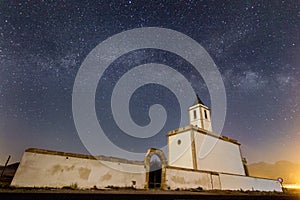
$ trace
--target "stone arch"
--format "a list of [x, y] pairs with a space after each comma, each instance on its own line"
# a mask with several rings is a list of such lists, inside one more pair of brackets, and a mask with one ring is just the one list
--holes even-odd
[[161, 189], [166, 189], [166, 171], [167, 163], [166, 158], [164, 154], [161, 150], [153, 148], [149, 148], [144, 158], [144, 162], [146, 169], [146, 177], [145, 188], [147, 189], [149, 188], [149, 184], [150, 166], [150, 162], [151, 158], [153, 155], [157, 155], [160, 158], [161, 162], [161, 167], [162, 172], [161, 177]]

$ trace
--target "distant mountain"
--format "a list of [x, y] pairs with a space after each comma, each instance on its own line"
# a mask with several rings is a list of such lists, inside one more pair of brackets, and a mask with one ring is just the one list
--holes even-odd
[[279, 161], [274, 164], [270, 164], [263, 162], [256, 163], [248, 165], [249, 174], [252, 176], [276, 179], [279, 177], [283, 178], [283, 183], [293, 184], [296, 183], [300, 184], [300, 164], [293, 163], [288, 161]]

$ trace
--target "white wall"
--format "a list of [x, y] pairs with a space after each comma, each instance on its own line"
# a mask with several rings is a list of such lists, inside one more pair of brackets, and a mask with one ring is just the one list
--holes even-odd
[[[133, 186], [132, 180], [136, 182], [135, 188], [139, 189], [143, 189], [145, 185], [146, 175], [144, 165], [140, 162], [134, 162], [118, 159], [112, 161], [108, 158], [100, 160], [92, 159], [87, 156], [78, 157], [70, 156], [68, 153], [58, 152], [62, 155], [55, 155], [54, 153], [48, 154], [46, 150], [41, 153], [26, 151], [23, 156], [19, 166], [11, 184], [12, 186], [21, 187], [48, 187], [61, 188], [65, 186], [70, 186], [76, 184], [80, 188], [92, 188], [95, 186], [98, 188], [104, 188], [108, 186], [123, 187], [129, 187]], [[170, 190], [196, 188], [200, 187], [206, 190], [216, 189], [229, 190], [240, 190], [277, 191], [282, 192], [280, 183], [278, 181], [266, 179], [242, 176], [238, 175], [206, 172], [168, 166], [165, 171], [166, 180], [165, 184]], [[125, 171], [131, 171], [130, 173]], [[116, 162], [118, 160], [121, 162]]]
[[213, 174], [211, 175], [212, 183], [212, 188], [217, 190], [221, 190], [221, 184], [219, 174]]
[[[198, 104], [189, 108], [189, 113], [190, 125], [193, 125], [211, 132], [212, 130], [211, 120], [210, 111], [207, 107], [206, 107], [202, 105]], [[196, 112], [196, 118], [194, 118], [194, 112]], [[205, 112], [206, 110], [206, 114], [207, 118], [205, 118]]]
[[[118, 162], [103, 161], [94, 159], [57, 155], [41, 153], [25, 152], [11, 184], [12, 186], [25, 187], [51, 187], [60, 188], [66, 186], [70, 186], [73, 184], [77, 184], [79, 188], [92, 188], [95, 186], [98, 188], [103, 188], [107, 186], [129, 187], [132, 186], [132, 181], [136, 181], [136, 188], [144, 189], [145, 179], [145, 170], [144, 165], [142, 165]], [[127, 173], [128, 170], [131, 170], [131, 173]]]
[[196, 148], [196, 152], [197, 166], [198, 170], [204, 170], [218, 172], [222, 172], [234, 174], [245, 175], [245, 173], [240, 152], [239, 145], [226, 141], [217, 138], [200, 132], [194, 131], [195, 142]]
[[[239, 144], [233, 143], [229, 141], [220, 139], [217, 137], [211, 136], [212, 133], [205, 133], [190, 127], [192, 126], [188, 126], [168, 136], [168, 157], [169, 165], [179, 167], [185, 168], [192, 169], [194, 168], [193, 161], [192, 142], [195, 141], [195, 151], [196, 155], [195, 159], [197, 163], [197, 170], [201, 170], [234, 174], [245, 175], [245, 172], [240, 151]], [[178, 140], [180, 140], [182, 144], [178, 144]], [[193, 140], [192, 135], [195, 135]], [[193, 131], [193, 134], [190, 132]]]
[[207, 173], [203, 173], [201, 172], [188, 170], [171, 168], [167, 168], [166, 171], [166, 185], [172, 190], [174, 190], [178, 188], [181, 189], [188, 189], [201, 187], [205, 190], [211, 190], [212, 188], [211, 175]]
[[189, 189], [201, 187], [205, 190], [232, 190], [255, 191], [272, 191], [282, 192], [281, 186], [279, 182], [274, 180], [252, 177], [243, 176], [230, 174], [221, 174], [223, 173], [218, 174], [207, 172], [196, 171], [187, 169], [181, 169], [174, 167], [166, 167], [166, 186], [172, 190], [179, 189]]
[[[201, 107], [197, 105], [192, 107], [191, 107], [189, 111], [189, 114], [190, 124], [196, 126], [200, 128], [203, 128], [202, 125], [201, 121], [202, 117], [201, 119], [202, 114], [200, 108]], [[194, 111], [196, 111], [196, 118], [194, 118]]]
[[[168, 137], [168, 153], [169, 151], [168, 159], [168, 163], [170, 166], [174, 166], [193, 169], [193, 165], [192, 155], [191, 144], [191, 137], [190, 130], [185, 131], [187, 132], [183, 132], [178, 134], [172, 135]], [[178, 140], [182, 141], [180, 142], [182, 143], [178, 144]]]
[[262, 191], [272, 191], [282, 192], [282, 190], [281, 186], [279, 182], [274, 180], [266, 179], [251, 177], [241, 176], [237, 176], [226, 174], [220, 174], [220, 178], [222, 190], [241, 190], [241, 189], [245, 191], [257, 191], [255, 190]]
[[[210, 111], [209, 110], [202, 107], [201, 109], [202, 117], [202, 122], [204, 127], [202, 128], [209, 131], [212, 131], [212, 127], [210, 115]], [[207, 120], [205, 117], [205, 112], [204, 114], [205, 110], [204, 112], [205, 109], [207, 114]]]

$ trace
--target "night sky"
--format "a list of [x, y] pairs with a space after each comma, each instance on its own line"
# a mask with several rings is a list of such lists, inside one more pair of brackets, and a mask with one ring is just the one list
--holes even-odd
[[[300, 1], [294, 1], [171, 1], [139, 1], [135, 0], [123, 1], [45, 1], [41, 0], [21, 1], [0, 1], [0, 164], [4, 164], [8, 154], [12, 156], [11, 162], [19, 161], [25, 149], [32, 147], [61, 151], [89, 154], [79, 137], [74, 123], [72, 111], [72, 93], [76, 74], [87, 55], [99, 44], [108, 38], [118, 33], [135, 28], [148, 27], [158, 27], [171, 29], [182, 33], [192, 38], [204, 47], [216, 64], [223, 78], [227, 96], [226, 119], [222, 134], [239, 140], [243, 154], [250, 163], [261, 161], [272, 162], [287, 160], [299, 163], [300, 137]], [[148, 147], [159, 148], [166, 145], [166, 132], [179, 127], [178, 121], [181, 115], [187, 118], [187, 113], [180, 113], [179, 105], [173, 93], [165, 87], [149, 83], [135, 91], [129, 103], [130, 113], [135, 123], [143, 127], [149, 123], [148, 111], [151, 105], [160, 104], [165, 108], [167, 116], [166, 124], [160, 133], [145, 142], [131, 140], [119, 133], [109, 109], [113, 86], [128, 69], [147, 63], [158, 63], [170, 66], [182, 74], [189, 80], [195, 91], [207, 106], [212, 106], [208, 90], [202, 78], [187, 61], [170, 52], [154, 49], [141, 49], [126, 54], [116, 59], [102, 76], [97, 87], [95, 107], [99, 121], [106, 131], [106, 135], [119, 147], [131, 152], [145, 152]]]

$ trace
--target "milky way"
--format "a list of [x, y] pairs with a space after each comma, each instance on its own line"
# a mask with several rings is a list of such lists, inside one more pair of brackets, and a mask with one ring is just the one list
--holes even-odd
[[[300, 162], [297, 154], [300, 150], [300, 92], [300, 3], [296, 1], [280, 1], [247, 3], [242, 1], [180, 1], [172, 3], [161, 1], [100, 1], [96, 2], [78, 1], [26, 1], [1, 1], [0, 8], [0, 164], [4, 163], [8, 155], [12, 155], [13, 161], [18, 161], [26, 148], [33, 147], [79, 153], [88, 153], [78, 137], [72, 114], [72, 90], [77, 71], [89, 52], [101, 42], [113, 35], [129, 29], [143, 27], [162, 27], [172, 29], [188, 35], [204, 47], [213, 59], [222, 74], [227, 94], [227, 116], [222, 134], [239, 140], [242, 145], [243, 154], [248, 158], [249, 162], [264, 161], [272, 162], [283, 159]], [[161, 60], [169, 65], [188, 65], [181, 59], [164, 52], [142, 50], [132, 53], [115, 63], [119, 70], [107, 72], [105, 79], [114, 78], [124, 69], [124, 65], [140, 64], [146, 61]], [[205, 104], [210, 105], [210, 97], [201, 77], [183, 67], [181, 72], [187, 76]], [[155, 99], [163, 104], [177, 103], [162, 93], [159, 88], [152, 88]], [[148, 108], [149, 94], [141, 91], [131, 104], [147, 110], [141, 106], [144, 102]], [[167, 143], [164, 136], [162, 139], [150, 144], [154, 147], [159, 147]], [[147, 124], [147, 116], [136, 121], [143, 125]], [[101, 94], [95, 101], [99, 102], [98, 114], [101, 109]], [[141, 117], [139, 112], [133, 112], [133, 116]], [[170, 126], [166, 130], [174, 128]]]

